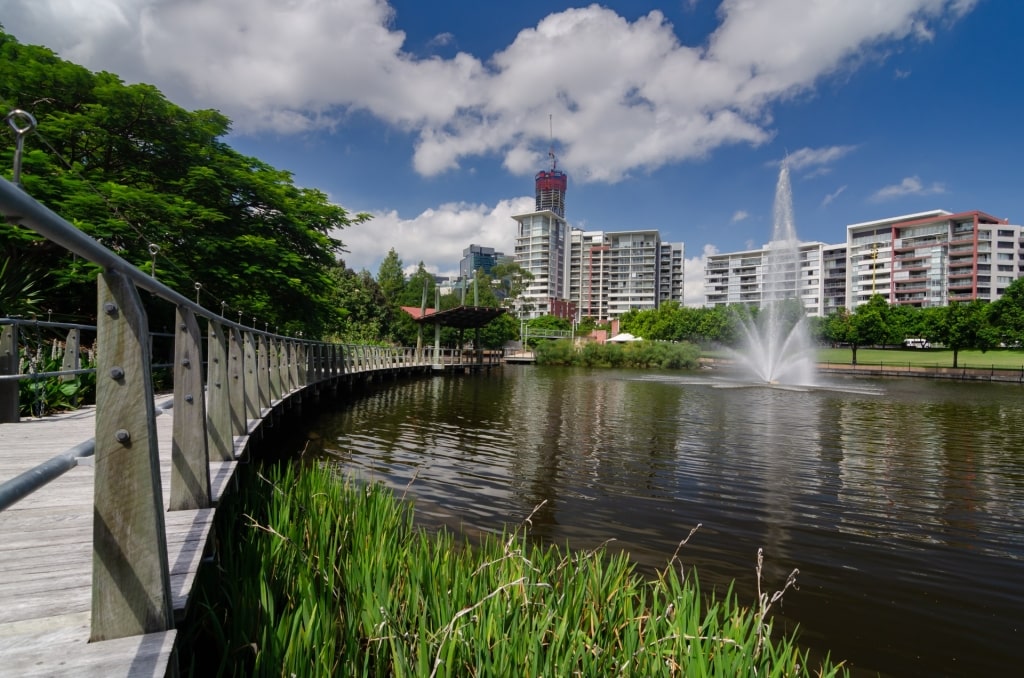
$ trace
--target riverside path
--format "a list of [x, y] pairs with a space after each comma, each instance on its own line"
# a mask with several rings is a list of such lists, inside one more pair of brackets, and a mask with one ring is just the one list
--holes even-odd
[[[463, 366], [463, 355], [394, 347], [341, 345], [277, 335], [228, 320], [219, 312], [201, 307], [124, 260], [4, 179], [0, 179], [0, 217], [31, 230], [98, 267], [96, 325], [90, 328], [74, 327], [63, 344], [77, 359], [83, 328], [94, 335], [95, 366], [84, 369], [75, 364], [57, 374], [20, 374], [27, 343], [47, 323], [0, 317], [0, 676], [177, 676], [175, 625], [188, 609], [192, 583], [209, 549], [218, 500], [229, 486], [240, 455], [248, 455], [252, 442], [302, 402], [356, 380], [376, 380], [417, 372], [428, 375]], [[94, 371], [96, 406], [57, 416], [30, 419], [19, 416], [19, 380], [68, 377]], [[167, 304], [175, 317], [172, 332], [153, 333], [139, 291], [147, 292], [148, 305]], [[174, 391], [162, 396], [154, 393], [153, 369], [158, 366], [168, 374]], [[500, 356], [476, 359], [466, 370], [500, 363]], [[164, 344], [162, 365], [153, 361], [154, 339]]]

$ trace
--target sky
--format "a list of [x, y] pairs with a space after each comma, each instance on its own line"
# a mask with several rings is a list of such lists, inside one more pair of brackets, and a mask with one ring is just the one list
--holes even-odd
[[456, 274], [463, 250], [474, 243], [512, 254], [516, 227], [511, 215], [534, 210], [533, 176], [551, 167], [550, 150], [569, 177], [565, 215], [571, 226], [587, 230], [658, 229], [664, 241], [686, 244], [686, 304], [702, 303], [704, 255], [760, 247], [770, 239], [776, 180], [784, 157], [790, 166], [796, 231], [801, 241], [844, 242], [846, 225], [934, 209], [979, 210], [1020, 225], [1024, 219], [1024, 2], [1017, 0], [616, 0], [592, 5], [554, 0], [436, 0], [0, 0], [0, 24], [21, 43], [45, 45], [69, 61], [158, 87], [170, 100], [189, 109], [218, 108], [234, 122], [228, 142], [240, 152], [291, 172], [297, 185], [319, 189], [351, 212], [371, 212], [372, 221], [341, 231], [347, 266], [374, 272], [392, 247], [411, 271], [421, 262], [436, 274]]

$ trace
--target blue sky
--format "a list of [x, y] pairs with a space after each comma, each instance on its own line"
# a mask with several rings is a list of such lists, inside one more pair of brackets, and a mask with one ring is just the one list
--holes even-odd
[[1024, 40], [1024, 3], [1013, 0], [737, 0], [614, 1], [595, 5], [555, 1], [291, 0], [0, 0], [0, 23], [23, 43], [42, 44], [91, 69], [115, 72], [128, 82], [150, 82], [187, 108], [218, 108], [235, 122], [230, 141], [238, 150], [293, 172], [297, 184], [319, 188], [348, 209], [374, 213], [372, 222], [343, 232], [349, 266], [374, 270], [392, 246], [410, 268], [422, 261], [436, 273], [456, 272], [462, 249], [472, 242], [511, 252], [515, 229], [510, 215], [532, 209], [533, 173], [548, 166], [549, 129], [561, 168], [569, 174], [566, 215], [573, 227], [608, 231], [657, 227], [665, 239], [687, 245], [687, 301], [699, 302], [702, 254], [758, 247], [769, 237], [778, 161], [790, 154], [797, 233], [802, 240], [844, 241], [846, 224], [932, 209], [981, 210], [1018, 224], [1024, 219]]

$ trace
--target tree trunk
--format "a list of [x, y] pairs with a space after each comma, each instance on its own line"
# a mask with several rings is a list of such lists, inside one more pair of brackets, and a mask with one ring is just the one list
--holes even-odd
[[958, 367], [958, 356], [959, 350], [957, 349], [953, 349], [953, 367], [954, 369]]
[[852, 365], [855, 366], [857, 365], [857, 345], [853, 344], [855, 345], [851, 345], [852, 359]]

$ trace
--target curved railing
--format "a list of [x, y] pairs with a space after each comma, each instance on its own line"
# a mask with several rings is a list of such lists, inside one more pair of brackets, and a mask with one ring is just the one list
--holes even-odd
[[[0, 411], [1, 421], [18, 421], [18, 382], [51, 374], [21, 374], [19, 351], [33, 331], [68, 329], [73, 361], [52, 372], [54, 378], [95, 370], [95, 437], [0, 486], [0, 509], [20, 499], [69, 469], [83, 456], [94, 455], [94, 562], [120, 563], [117, 569], [93, 567], [92, 639], [109, 639], [173, 628], [173, 609], [167, 583], [168, 564], [155, 418], [158, 412], [153, 384], [152, 336], [139, 293], [141, 289], [175, 308], [174, 335], [162, 340], [173, 342], [173, 361], [162, 365], [172, 374], [173, 433], [169, 505], [171, 510], [208, 508], [211, 504], [209, 461], [234, 459], [263, 421], [281, 405], [354, 375], [430, 368], [445, 357], [407, 348], [334, 344], [279, 335], [234, 322], [191, 301], [113, 253], [7, 181], [0, 179], [0, 216], [29, 229], [100, 267], [96, 326], [77, 326], [23, 319], [0, 319]], [[96, 348], [94, 369], [75, 364], [82, 332], [93, 333]], [[140, 596], [156, 605], [143, 618], [138, 613]]]

